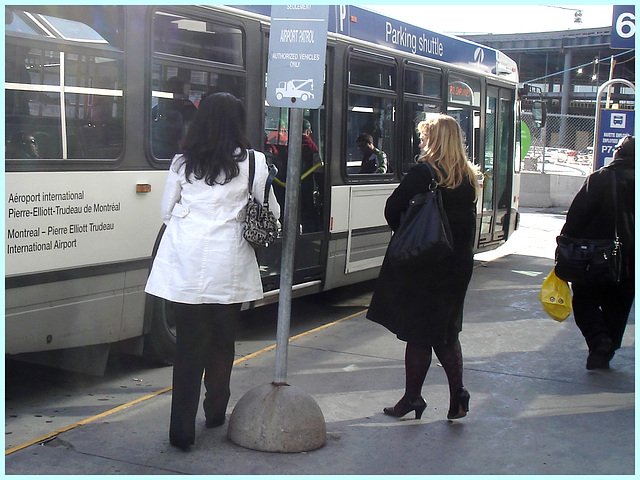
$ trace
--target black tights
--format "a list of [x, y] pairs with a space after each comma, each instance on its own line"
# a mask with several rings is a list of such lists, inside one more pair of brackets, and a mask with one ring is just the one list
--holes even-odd
[[[405, 362], [406, 384], [405, 396], [414, 399], [421, 396], [421, 390], [432, 360], [432, 347], [424, 347], [409, 343], [407, 343], [405, 354]], [[463, 363], [461, 347], [458, 337], [454, 341], [449, 343], [433, 346], [433, 350], [444, 369], [447, 377], [451, 396], [456, 393], [459, 389], [463, 387], [462, 377], [463, 373]]]

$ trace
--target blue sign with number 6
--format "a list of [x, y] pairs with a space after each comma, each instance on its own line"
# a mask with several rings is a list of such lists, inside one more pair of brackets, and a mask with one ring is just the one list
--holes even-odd
[[621, 6], [617, 5], [613, 7], [613, 22], [611, 32], [611, 38], [610, 45], [612, 49], [617, 48], [623, 49], [628, 48], [630, 49], [635, 48], [635, 6], [631, 5]]

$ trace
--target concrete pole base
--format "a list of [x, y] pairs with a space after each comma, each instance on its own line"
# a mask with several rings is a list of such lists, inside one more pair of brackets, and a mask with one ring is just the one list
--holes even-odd
[[267, 452], [294, 453], [318, 449], [326, 444], [326, 427], [323, 414], [313, 398], [299, 388], [288, 385], [278, 385], [271, 383], [253, 389], [243, 396], [234, 408], [229, 421], [228, 438], [236, 444], [250, 449]]

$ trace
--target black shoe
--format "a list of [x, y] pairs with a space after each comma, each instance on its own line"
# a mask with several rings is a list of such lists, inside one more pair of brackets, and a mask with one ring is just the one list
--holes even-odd
[[611, 338], [603, 334], [598, 340], [594, 348], [589, 351], [589, 353], [586, 364], [586, 368], [589, 370], [600, 369], [609, 369], [609, 362], [613, 357], [613, 342]]
[[400, 400], [394, 407], [384, 407], [383, 412], [388, 415], [399, 418], [415, 410], [415, 418], [420, 419], [427, 405], [424, 399], [420, 396], [412, 400], [405, 395]]
[[470, 396], [469, 392], [462, 386], [450, 399], [450, 407], [447, 416], [449, 420], [462, 418], [466, 416], [469, 410], [469, 406]]
[[206, 421], [206, 427], [209, 428], [213, 428], [221, 426], [225, 423], [225, 417], [223, 414], [221, 417], [217, 417], [207, 418]]
[[180, 449], [186, 452], [190, 451], [191, 447], [194, 443], [194, 441], [192, 440], [188, 440], [180, 439], [182, 440], [174, 439], [170, 439], [170, 443], [171, 445]]
[[605, 369], [610, 369], [609, 362], [610, 358], [608, 353], [601, 353], [595, 350], [589, 352], [586, 364], [586, 370]]

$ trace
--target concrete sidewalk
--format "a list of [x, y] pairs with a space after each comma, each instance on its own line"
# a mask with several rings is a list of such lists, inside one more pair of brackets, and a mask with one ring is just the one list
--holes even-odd
[[[199, 411], [196, 445], [190, 452], [182, 452], [168, 444], [168, 426], [171, 394], [164, 394], [62, 434], [46, 444], [28, 447], [5, 457], [5, 474], [490, 474], [635, 474], [635, 321], [632, 313], [623, 346], [612, 361], [610, 371], [586, 371], [586, 347], [572, 317], [560, 324], [547, 317], [537, 301], [540, 284], [553, 265], [551, 259], [511, 254], [476, 268], [467, 299], [464, 328], [461, 337], [465, 362], [465, 385], [471, 393], [470, 414], [464, 419], [447, 422], [448, 396], [446, 377], [435, 357], [422, 393], [429, 404], [421, 420], [392, 418], [382, 414], [382, 407], [394, 404], [404, 393], [404, 343], [360, 314], [290, 343], [287, 382], [312, 395], [324, 413], [327, 429], [327, 444], [319, 450], [296, 454], [264, 453], [241, 448], [226, 438], [226, 426], [205, 430], [203, 411]], [[248, 359], [235, 367], [232, 377], [232, 396], [228, 416], [239, 398], [252, 388], [273, 381], [274, 351]]]

